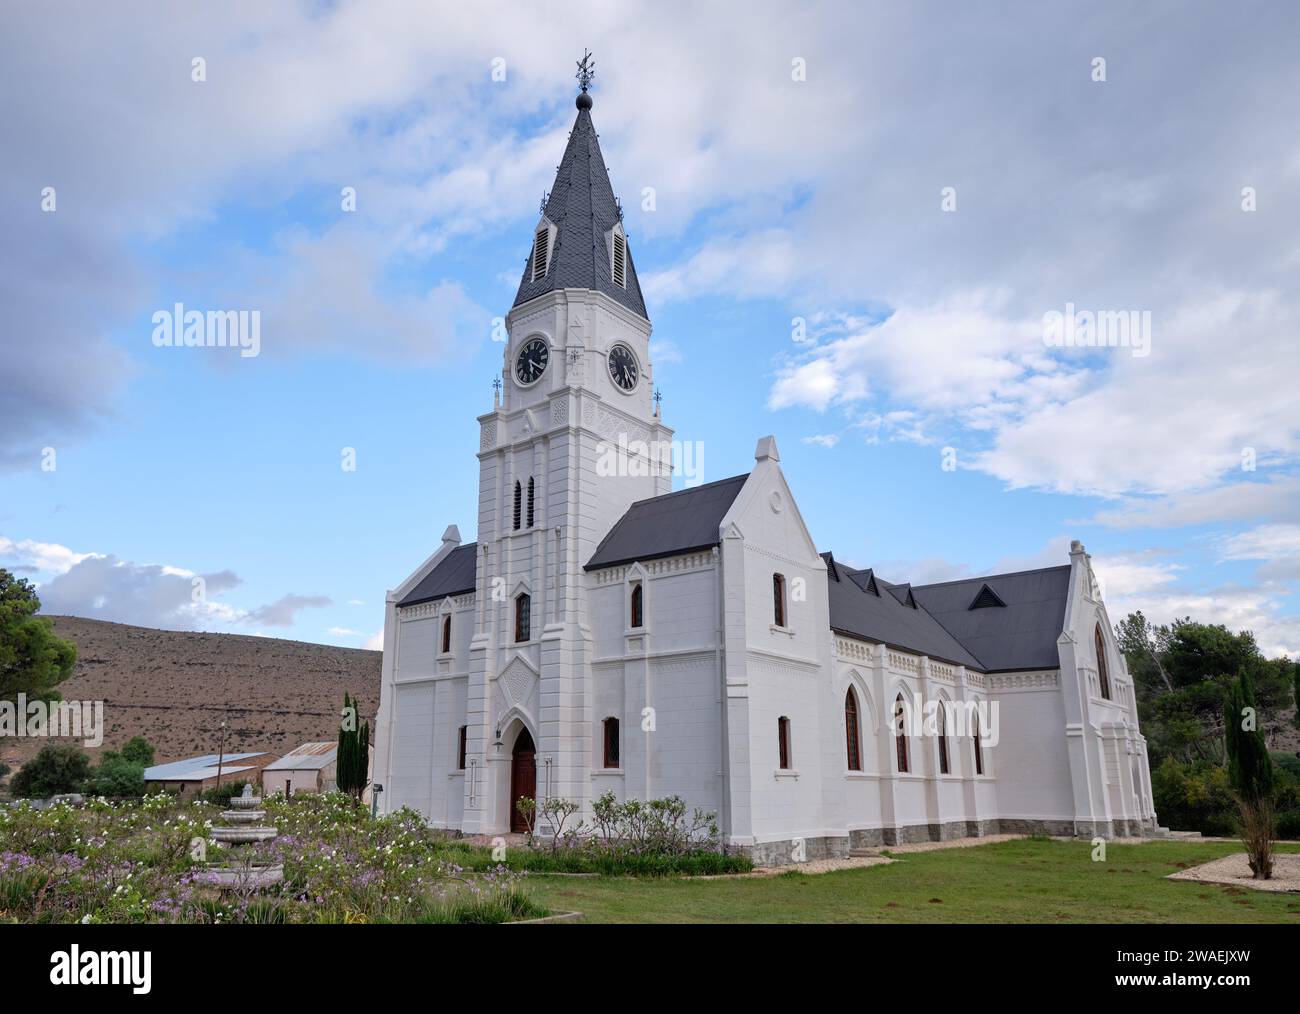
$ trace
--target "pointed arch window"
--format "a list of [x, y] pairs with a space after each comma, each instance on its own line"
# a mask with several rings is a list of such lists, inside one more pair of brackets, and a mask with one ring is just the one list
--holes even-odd
[[533, 267], [532, 280], [536, 281], [544, 277], [547, 273], [548, 267], [550, 230], [548, 225], [544, 224], [536, 231], [533, 253]]
[[527, 489], [527, 499], [526, 520], [528, 528], [532, 528], [534, 524], [535, 483], [534, 478], [530, 476]]
[[786, 603], [785, 580], [783, 574], [773, 574], [774, 613], [774, 624], [779, 627], [786, 627]]
[[860, 748], [860, 729], [857, 697], [851, 686], [847, 691], [844, 705], [847, 769], [851, 771], [862, 771], [862, 766]]
[[937, 732], [939, 759], [939, 770], [941, 774], [950, 774], [950, 766], [946, 724], [947, 714], [945, 704], [941, 699], [939, 703], [936, 717], [938, 725]]
[[1095, 649], [1100, 687], [1100, 691], [1103, 699], [1111, 700], [1111, 691], [1106, 658], [1106, 650], [1104, 637], [1099, 623], [1095, 628]]
[[522, 490], [521, 483], [517, 480], [514, 486], [513, 515], [513, 529], [518, 531], [521, 527], [521, 512]]
[[982, 775], [984, 772], [984, 768], [982, 752], [981, 733], [978, 712], [973, 715], [973, 738], [975, 769], [977, 775]]
[[441, 651], [448, 654], [451, 650], [451, 633], [452, 619], [450, 613], [443, 618], [441, 641]]
[[524, 592], [515, 598], [514, 637], [515, 642], [525, 642], [530, 640], [530, 596]]
[[786, 771], [792, 767], [792, 761], [790, 734], [790, 718], [782, 716], [778, 718], [778, 736], [779, 768]]
[[643, 592], [641, 583], [637, 582], [633, 585], [630, 598], [630, 627], [635, 629], [643, 627]]
[[906, 773], [910, 772], [908, 741], [906, 733], [906, 709], [902, 695], [898, 694], [894, 709], [894, 726], [896, 745], [897, 768], [899, 773]]

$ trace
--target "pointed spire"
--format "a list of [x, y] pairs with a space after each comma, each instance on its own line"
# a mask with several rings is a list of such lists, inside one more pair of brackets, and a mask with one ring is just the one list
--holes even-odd
[[[545, 239], [539, 242], [540, 224], [533, 237], [533, 249], [528, 258], [514, 304], [515, 306], [551, 291], [573, 288], [598, 290], [640, 316], [648, 318], [629, 244], [622, 226], [621, 208], [614, 194], [591, 116], [592, 100], [588, 90], [596, 68], [589, 51], [579, 63], [577, 76], [581, 89], [577, 98], [578, 113], [559, 167], [542, 209], [542, 218], [549, 228]], [[616, 251], [627, 258], [621, 285], [614, 278], [613, 261]], [[617, 226], [623, 231], [622, 241], [615, 244], [612, 233]], [[534, 256], [543, 270], [534, 279]]]

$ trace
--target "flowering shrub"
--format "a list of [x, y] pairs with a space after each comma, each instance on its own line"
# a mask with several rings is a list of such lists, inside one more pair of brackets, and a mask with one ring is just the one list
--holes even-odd
[[177, 923], [390, 922], [499, 922], [545, 914], [524, 893], [517, 874], [505, 868], [467, 870], [454, 860], [465, 853], [444, 836], [427, 828], [419, 815], [408, 809], [376, 820], [347, 796], [331, 794], [267, 799], [267, 822], [278, 828], [277, 838], [240, 850], [256, 864], [283, 864], [284, 883], [267, 889], [219, 890], [207, 865], [190, 855], [193, 839], [205, 839], [207, 863], [227, 862], [238, 855], [207, 838], [220, 807], [158, 794], [133, 803], [112, 803], [98, 798], [78, 807], [59, 805], [40, 812], [26, 806], [0, 810], [0, 922], [154, 922]]

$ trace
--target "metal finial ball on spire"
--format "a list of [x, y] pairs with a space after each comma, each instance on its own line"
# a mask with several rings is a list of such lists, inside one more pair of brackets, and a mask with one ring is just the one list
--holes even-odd
[[580, 85], [580, 92], [576, 100], [576, 104], [579, 109], [590, 109], [592, 105], [592, 99], [588, 92], [591, 81], [595, 74], [595, 63], [590, 52], [585, 49], [583, 59], [576, 62], [578, 70], [575, 76]]

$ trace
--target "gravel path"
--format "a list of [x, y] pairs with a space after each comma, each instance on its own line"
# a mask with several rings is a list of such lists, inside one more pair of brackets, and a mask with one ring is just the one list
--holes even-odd
[[1243, 852], [1192, 867], [1170, 875], [1167, 879], [1231, 885], [1238, 887], [1273, 892], [1300, 892], [1300, 854], [1290, 853], [1275, 853], [1273, 876], [1268, 880], [1254, 880], [1250, 871], [1246, 854]]

